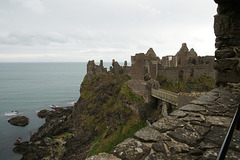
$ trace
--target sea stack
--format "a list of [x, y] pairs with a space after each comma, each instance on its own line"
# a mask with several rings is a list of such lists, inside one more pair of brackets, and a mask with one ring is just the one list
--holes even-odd
[[25, 126], [29, 124], [29, 118], [28, 118], [24, 116], [18, 116], [14, 117], [8, 120], [8, 122], [12, 124], [12, 125], [19, 126]]

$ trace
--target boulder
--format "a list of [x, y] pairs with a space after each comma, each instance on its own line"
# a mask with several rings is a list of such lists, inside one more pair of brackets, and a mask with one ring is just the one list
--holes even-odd
[[29, 118], [28, 118], [24, 116], [17, 116], [15, 117], [14, 117], [8, 120], [8, 122], [12, 124], [12, 125], [19, 126], [24, 126], [28, 125], [29, 121]]
[[49, 111], [45, 109], [40, 111], [39, 111], [37, 115], [39, 118], [46, 118], [46, 117], [49, 113], [51, 111]]

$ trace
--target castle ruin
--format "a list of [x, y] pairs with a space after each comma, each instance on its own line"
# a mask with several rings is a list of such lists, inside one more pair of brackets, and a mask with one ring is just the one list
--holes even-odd
[[182, 46], [175, 56], [167, 56], [163, 57], [158, 68], [158, 76], [163, 76], [167, 78], [167, 81], [175, 81], [179, 79], [187, 80], [188, 78], [193, 77], [198, 78], [203, 75], [211, 76], [214, 80], [215, 78], [214, 61], [214, 56], [206, 56], [202, 57], [197, 55], [193, 48], [189, 50], [186, 43], [183, 43]]
[[[149, 49], [146, 54], [142, 53], [135, 54], [135, 56], [131, 56], [131, 66], [127, 66], [127, 61], [124, 62], [124, 66], [120, 66], [118, 62], [113, 60], [111, 65], [109, 73], [123, 74], [121, 73], [128, 74], [132, 79], [143, 80], [148, 80], [152, 78], [155, 79], [159, 76], [163, 76], [166, 77], [167, 81], [176, 81], [180, 79], [186, 80], [191, 77], [195, 77], [197, 78], [203, 75], [211, 76], [215, 80], [214, 60], [214, 56], [206, 56], [204, 57], [198, 56], [194, 49], [189, 50], [186, 43], [183, 43], [182, 46], [175, 56], [166, 56], [161, 59], [158, 57], [152, 48]], [[96, 73], [108, 73], [106, 68], [103, 67], [103, 62], [101, 59], [100, 65], [96, 65], [93, 61], [89, 61], [87, 65], [87, 74], [89, 78]]]

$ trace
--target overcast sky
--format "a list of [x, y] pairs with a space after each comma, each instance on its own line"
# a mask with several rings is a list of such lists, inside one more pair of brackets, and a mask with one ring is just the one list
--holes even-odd
[[213, 17], [216, 13], [216, 5], [213, 0], [0, 0], [0, 62], [34, 62], [38, 61], [43, 62], [76, 62], [87, 61], [93, 59], [97, 61], [101, 59], [108, 61], [115, 59], [120, 62], [126, 60], [130, 61], [130, 56], [136, 53], [145, 53], [151, 46], [158, 56], [175, 55], [180, 48], [183, 42], [187, 43], [189, 49], [193, 47], [199, 56], [214, 55], [215, 50], [214, 45], [215, 38], [213, 28]]

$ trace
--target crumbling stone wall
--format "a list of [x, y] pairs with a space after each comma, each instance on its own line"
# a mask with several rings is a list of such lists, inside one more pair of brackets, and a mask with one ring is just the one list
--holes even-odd
[[[131, 61], [132, 65], [127, 67], [127, 62], [124, 62], [124, 66], [120, 66], [118, 62], [114, 60], [112, 61], [112, 65], [110, 68], [110, 73], [121, 74], [125, 74], [129, 75], [132, 79], [139, 80], [144, 80], [146, 81], [152, 78], [155, 79], [159, 76], [162, 75], [167, 78], [168, 81], [176, 81], [180, 78], [186, 80], [190, 77], [195, 77], [197, 78], [205, 74], [206, 75], [210, 76], [215, 79], [215, 71], [213, 67], [214, 61], [214, 57], [212, 56], [199, 57], [193, 48], [189, 50], [186, 43], [183, 43], [182, 46], [175, 56], [167, 56], [162, 58], [162, 60], [157, 56], [152, 48], [149, 49], [146, 54], [142, 53], [136, 54], [135, 56], [131, 56]], [[92, 74], [99, 73], [107, 73], [107, 69], [104, 69], [102, 59], [99, 66], [95, 65], [94, 61], [89, 61], [88, 66], [88, 73], [90, 78]]]
[[193, 48], [189, 50], [186, 43], [183, 43], [182, 46], [175, 56], [166, 56], [162, 58], [160, 66], [158, 68], [158, 76], [162, 76], [166, 77], [168, 82], [175, 81], [179, 80], [180, 78], [186, 81], [189, 77], [193, 77], [198, 78], [203, 75], [207, 75], [215, 79], [214, 61], [214, 56], [206, 56], [202, 57], [198, 56], [197, 55]]
[[144, 62], [145, 57], [144, 53], [141, 53], [137, 54], [135, 56], [131, 56], [132, 67], [131, 74], [133, 79], [138, 79], [143, 80], [144, 78], [145, 73], [147, 72], [147, 68], [145, 68], [145, 60]]
[[186, 43], [183, 43], [182, 46], [178, 52], [177, 51], [176, 57], [177, 63], [176, 61], [177, 66], [185, 66], [191, 64], [195, 64], [192, 62], [196, 61], [197, 57], [197, 55], [195, 51], [193, 50], [195, 49], [191, 49], [189, 52], [189, 50]]
[[135, 56], [131, 56], [131, 60], [132, 64], [131, 69], [131, 75], [132, 79], [137, 79], [142, 80], [146, 79], [146, 76], [148, 76], [155, 79], [157, 77], [158, 73], [158, 66], [160, 62], [160, 58], [156, 56], [156, 55], [152, 48], [150, 48], [147, 52], [146, 54], [142, 53], [136, 54]]
[[189, 50], [186, 43], [183, 43], [181, 48], [180, 49], [176, 54], [175, 56], [168, 56], [162, 57], [161, 62], [161, 66], [165, 68], [170, 67], [177, 67], [193, 65], [199, 65], [212, 64], [213, 66], [214, 60], [214, 56], [206, 56], [202, 57], [197, 55], [197, 54], [193, 48], [190, 49], [190, 52]]
[[112, 66], [110, 68], [110, 72], [118, 74], [122, 74], [123, 72], [123, 67], [119, 65], [119, 63], [113, 59], [112, 62]]
[[124, 74], [126, 74], [131, 77], [131, 66], [129, 66], [127, 65], [127, 61], [124, 61], [124, 65], [122, 69]]
[[88, 60], [87, 67], [87, 72], [88, 80], [91, 80], [92, 76], [97, 73], [107, 73], [107, 68], [104, 68], [103, 64], [103, 60], [100, 60], [100, 65], [96, 65], [94, 61], [95, 60], [90, 60], [89, 62]]
[[212, 77], [214, 80], [215, 78], [215, 71], [213, 67], [214, 66], [210, 64], [208, 65], [201, 65], [189, 66], [173, 67], [163, 68], [159, 68], [158, 72], [158, 76], [162, 76], [166, 77], [167, 81], [169, 82], [173, 82], [179, 80], [180, 78], [184, 80], [184, 81], [191, 77], [199, 78], [200, 77], [203, 75], [206, 75]]
[[113, 59], [112, 62], [112, 66], [110, 68], [110, 73], [121, 74], [126, 74], [130, 76], [131, 76], [131, 67], [129, 66], [127, 66], [127, 61], [124, 62], [124, 66], [119, 65], [119, 63]]
[[217, 71], [217, 85], [226, 85], [227, 82], [233, 82], [235, 83], [240, 81], [240, 62], [239, 64], [240, 58], [240, 1], [238, 0], [216, 0], [214, 1], [218, 4], [217, 13], [218, 13], [214, 18], [214, 30], [216, 37], [216, 41], [215, 46], [217, 49], [215, 53], [215, 56], [217, 60], [216, 63], [215, 68]]

